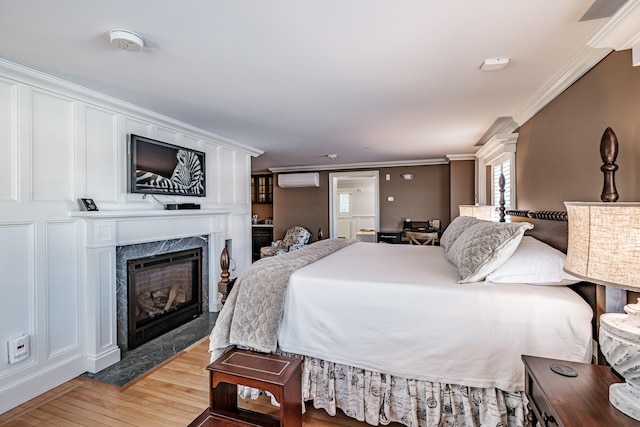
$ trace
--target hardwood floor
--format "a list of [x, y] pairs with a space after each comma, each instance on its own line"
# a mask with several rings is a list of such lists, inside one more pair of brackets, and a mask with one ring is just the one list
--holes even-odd
[[[209, 363], [208, 338], [204, 338], [164, 364], [124, 387], [117, 387], [82, 377], [78, 377], [12, 410], [0, 415], [0, 426], [16, 427], [31, 426], [85, 426], [89, 427], [112, 426], [186, 426], [208, 406], [208, 372], [205, 368]], [[315, 410], [309, 404], [303, 418], [304, 427], [363, 427], [369, 425], [351, 419], [340, 413], [335, 417], [331, 417], [322, 410]], [[244, 401], [243, 406], [262, 412], [277, 414], [277, 410], [266, 398], [255, 401]]]

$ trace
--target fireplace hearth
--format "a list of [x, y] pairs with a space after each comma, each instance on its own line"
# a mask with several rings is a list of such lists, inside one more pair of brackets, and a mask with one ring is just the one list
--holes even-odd
[[130, 350], [193, 319], [202, 313], [202, 248], [193, 249], [127, 260], [128, 316], [128, 349]]

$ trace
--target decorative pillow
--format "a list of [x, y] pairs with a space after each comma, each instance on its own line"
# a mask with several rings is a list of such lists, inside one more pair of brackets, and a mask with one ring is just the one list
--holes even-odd
[[497, 283], [519, 283], [543, 285], [567, 285], [579, 282], [579, 279], [567, 273], [563, 269], [565, 263], [566, 255], [560, 251], [530, 236], [524, 236], [514, 253], [506, 262], [486, 277], [485, 281]]
[[443, 233], [440, 239], [440, 246], [444, 248], [445, 254], [458, 237], [470, 226], [480, 222], [480, 220], [474, 217], [466, 216], [459, 216], [454, 219], [446, 228]]
[[495, 270], [506, 261], [513, 254], [521, 240], [523, 235], [526, 230], [533, 228], [533, 225], [527, 222], [501, 223], [483, 221], [469, 227], [458, 237], [445, 255], [458, 269], [461, 277], [458, 283], [465, 283], [481, 281], [489, 274]]

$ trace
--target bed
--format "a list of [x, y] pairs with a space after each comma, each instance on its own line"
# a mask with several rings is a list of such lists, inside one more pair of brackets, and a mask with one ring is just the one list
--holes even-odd
[[259, 261], [239, 277], [211, 334], [212, 361], [231, 344], [303, 357], [303, 400], [334, 415], [339, 407], [349, 416], [376, 426], [397, 422], [407, 426], [526, 426], [528, 414], [521, 354], [584, 362], [591, 359], [593, 309], [567, 285], [574, 279], [562, 272], [563, 253], [523, 233], [531, 228], [528, 222], [488, 225], [518, 236], [510, 240], [500, 260], [489, 260], [500, 267], [469, 268], [467, 260], [477, 255], [465, 251], [461, 238], [470, 246], [483, 246], [493, 239], [482, 229], [474, 240], [465, 234], [471, 217], [459, 217], [442, 236], [442, 246], [383, 245], [338, 239], [323, 240], [293, 253]]

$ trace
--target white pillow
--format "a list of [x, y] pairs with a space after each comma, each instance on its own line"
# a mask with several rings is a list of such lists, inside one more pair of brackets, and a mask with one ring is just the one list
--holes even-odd
[[563, 269], [565, 263], [566, 255], [560, 251], [530, 236], [524, 236], [514, 253], [506, 262], [486, 277], [486, 282], [503, 283], [518, 283], [544, 285], [566, 285], [579, 282], [579, 279], [567, 273]]
[[534, 227], [529, 222], [501, 223], [483, 221], [469, 227], [458, 237], [445, 254], [446, 258], [457, 267], [461, 277], [458, 283], [465, 283], [481, 281], [505, 262], [516, 250], [525, 231]]

